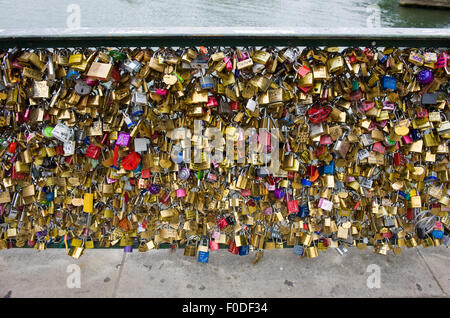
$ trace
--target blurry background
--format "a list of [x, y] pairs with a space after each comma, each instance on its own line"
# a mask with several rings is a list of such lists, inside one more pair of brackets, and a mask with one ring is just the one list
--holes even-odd
[[78, 5], [80, 9], [80, 27], [87, 27], [195, 27], [246, 27], [366, 27], [369, 14], [368, 5], [378, 5], [381, 10], [381, 27], [394, 27], [450, 28], [450, 10], [437, 10], [399, 7], [398, 0], [247, 0], [159, 0], [14, 0], [0, 0], [0, 6], [2, 10], [1, 29], [20, 28], [36, 28], [45, 27], [66, 28], [66, 21], [69, 14], [67, 10], [70, 5]]

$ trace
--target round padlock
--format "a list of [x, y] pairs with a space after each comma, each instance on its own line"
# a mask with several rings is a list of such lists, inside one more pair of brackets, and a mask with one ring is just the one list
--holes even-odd
[[78, 94], [83, 96], [88, 95], [90, 94], [92, 90], [92, 86], [91, 86], [84, 81], [80, 79], [79, 79], [77, 80], [76, 81], [75, 88], [75, 92]]

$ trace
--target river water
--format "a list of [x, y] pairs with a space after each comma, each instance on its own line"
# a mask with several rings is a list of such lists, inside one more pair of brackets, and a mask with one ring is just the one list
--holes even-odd
[[381, 27], [450, 28], [450, 10], [436, 10], [399, 7], [397, 0], [269, 0], [166, 0], [162, 1], [148, 0], [0, 0], [1, 17], [0, 22], [0, 29], [19, 28], [34, 28], [47, 27], [66, 28], [68, 19], [74, 16], [67, 10], [75, 6], [79, 7], [80, 27], [196, 27], [334, 27], [366, 27], [369, 16], [374, 12], [369, 5], [377, 5], [380, 9]]

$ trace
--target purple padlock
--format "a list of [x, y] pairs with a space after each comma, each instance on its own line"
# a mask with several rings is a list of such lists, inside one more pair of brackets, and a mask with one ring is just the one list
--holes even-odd
[[130, 139], [131, 138], [129, 133], [126, 133], [120, 132], [117, 139], [116, 144], [116, 145], [123, 146], [127, 147], [129, 143]]
[[285, 194], [283, 190], [278, 188], [274, 190], [274, 195], [275, 199], [279, 199], [283, 198]]
[[133, 246], [131, 245], [129, 246], [125, 246], [124, 248], [124, 252], [126, 252], [131, 253], [133, 250]]
[[430, 83], [434, 80], [434, 76], [432, 72], [429, 70], [423, 70], [418, 74], [417, 78], [419, 83], [423, 85], [429, 84]]
[[159, 193], [161, 189], [159, 185], [155, 184], [151, 184], [149, 187], [149, 190], [151, 194], [155, 194]]
[[187, 180], [189, 178], [190, 174], [190, 169], [186, 168], [183, 168], [179, 170], [178, 174], [178, 178], [182, 180]]

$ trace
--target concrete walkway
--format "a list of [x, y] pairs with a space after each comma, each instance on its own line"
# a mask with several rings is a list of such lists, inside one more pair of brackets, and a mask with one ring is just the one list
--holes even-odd
[[[320, 253], [319, 257], [314, 259], [300, 258], [292, 253], [292, 249], [266, 251], [263, 259], [255, 266], [251, 262], [254, 256], [239, 256], [230, 254], [227, 250], [210, 252], [210, 264], [200, 264], [193, 257], [185, 257], [182, 250], [178, 250], [173, 253], [166, 249], [140, 253], [136, 250], [132, 253], [124, 254], [122, 249], [103, 249], [87, 250], [83, 256], [77, 260], [66, 255], [64, 249], [49, 249], [42, 251], [31, 249], [13, 249], [0, 251], [0, 297], [221, 297], [448, 297], [450, 293], [450, 250], [444, 247], [434, 248], [404, 248], [401, 256], [396, 256], [391, 253], [387, 256], [374, 254], [369, 246], [364, 252], [351, 247], [348, 253], [341, 256], [333, 249]], [[376, 284], [375, 272], [372, 263], [380, 267], [380, 288], [368, 288], [367, 282]], [[79, 265], [80, 288], [69, 288], [67, 283], [74, 285], [77, 272], [72, 264]]]

